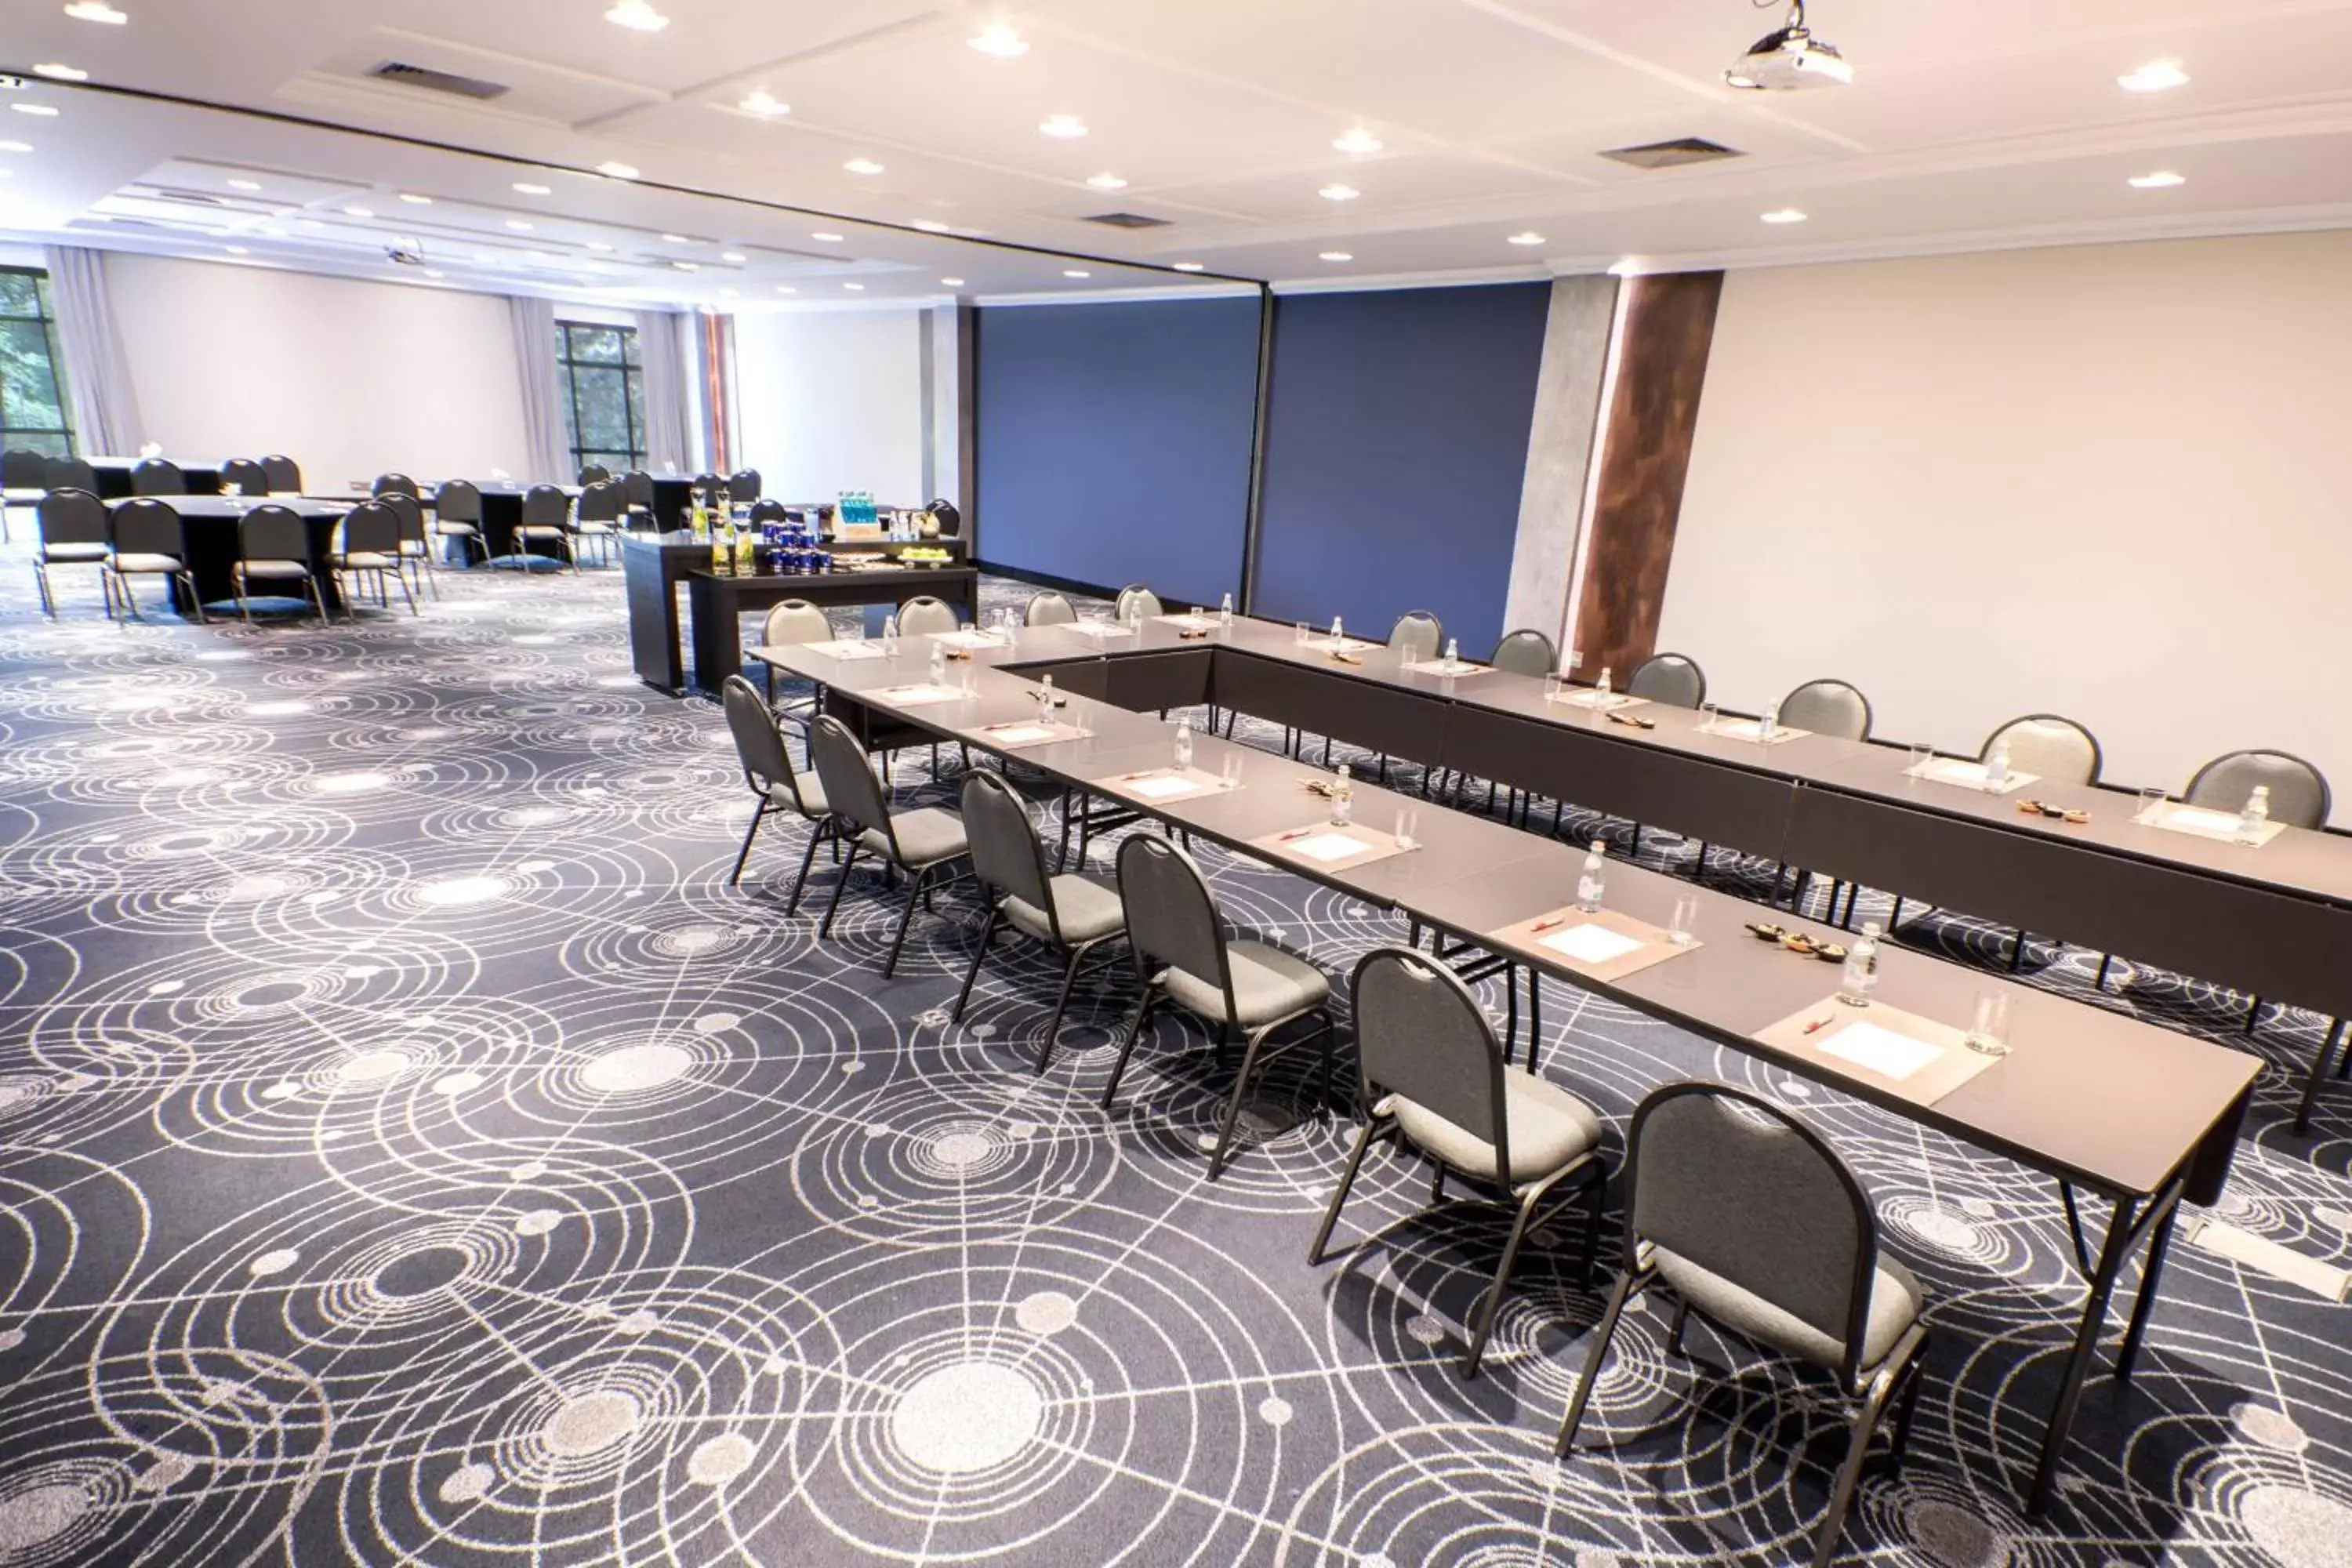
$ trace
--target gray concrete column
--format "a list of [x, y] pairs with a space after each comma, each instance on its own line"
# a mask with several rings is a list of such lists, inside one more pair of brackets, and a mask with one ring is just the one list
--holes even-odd
[[1514, 548], [1506, 616], [1507, 628], [1534, 627], [1559, 640], [1570, 616], [1573, 570], [1598, 427], [1619, 279], [1612, 275], [1558, 278], [1552, 287]]

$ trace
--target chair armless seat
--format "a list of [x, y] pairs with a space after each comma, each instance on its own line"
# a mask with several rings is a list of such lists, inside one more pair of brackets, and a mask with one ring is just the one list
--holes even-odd
[[886, 977], [894, 973], [915, 905], [939, 883], [952, 879], [954, 864], [969, 853], [963, 824], [952, 813], [929, 807], [892, 813], [872, 765], [862, 746], [841, 721], [828, 714], [816, 720], [810, 729], [810, 747], [827, 805], [849, 845], [820, 927], [820, 936], [828, 936], [842, 894], [860, 854], [870, 854], [909, 873], [908, 896], [881, 972]]
[[787, 904], [787, 917], [795, 914], [815, 851], [821, 844], [838, 841], [840, 824], [829, 806], [821, 778], [795, 768], [775, 718], [749, 681], [739, 673], [726, 678], [721, 702], [748, 786], [758, 801], [728, 883], [737, 885], [761, 825], [772, 814], [790, 813], [814, 826]]
[[184, 521], [178, 513], [162, 500], [143, 496], [117, 507], [108, 522], [110, 546], [103, 568], [126, 610], [134, 616], [140, 614], [131, 589], [131, 580], [140, 575], [162, 576], [180, 586], [199, 623], [207, 618], [187, 564]]

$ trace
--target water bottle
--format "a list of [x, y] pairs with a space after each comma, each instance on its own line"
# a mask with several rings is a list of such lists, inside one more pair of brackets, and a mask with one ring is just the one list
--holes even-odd
[[1844, 1004], [1857, 1007], [1867, 1006], [1878, 980], [1880, 925], [1874, 921], [1864, 922], [1862, 936], [1850, 949], [1843, 964], [1838, 999]]
[[1612, 674], [1609, 667], [1603, 667], [1595, 684], [1593, 706], [1597, 709], [1605, 709], [1612, 705]]
[[1194, 749], [1193, 735], [1188, 718], [1180, 719], [1174, 740], [1174, 759], [1176, 768], [1181, 772], [1192, 768]]
[[1233, 596], [1229, 591], [1223, 595], [1219, 612], [1219, 619], [1221, 626], [1230, 627], [1234, 618], [1234, 611]]
[[1049, 672], [1041, 676], [1041, 683], [1037, 694], [1040, 721], [1050, 725], [1054, 721], [1055, 696], [1053, 677]]
[[928, 658], [928, 674], [929, 681], [935, 686], [944, 686], [947, 672], [945, 652], [940, 644], [933, 642]]
[[1449, 674], [1459, 667], [1458, 639], [1449, 638], [1444, 651], [1444, 668]]
[[2240, 815], [2235, 837], [2238, 843], [2252, 845], [2260, 843], [2270, 814], [2269, 791], [2267, 785], [2257, 784], [2252, 791]]
[[1339, 765], [1331, 794], [1330, 821], [1333, 826], [1345, 826], [1350, 822], [1352, 811], [1352, 784], [1349, 765], [1343, 763]]
[[1984, 786], [1989, 792], [1999, 793], [2006, 786], [2010, 774], [2010, 752], [2006, 740], [1997, 740], [1989, 751], [1984, 766]]
[[1779, 725], [1779, 710], [1776, 703], [1766, 707], [1758, 721], [1758, 736], [1760, 741], [1769, 742], [1775, 738]]
[[882, 631], [882, 646], [886, 654], [896, 656], [899, 647], [899, 623], [896, 613], [886, 615]]
[[1604, 868], [1605, 841], [1597, 838], [1591, 841], [1579, 877], [1576, 907], [1581, 912], [1590, 914], [1601, 911], [1604, 889]]
[[1335, 651], [1344, 646], [1344, 634], [1342, 618], [1336, 615], [1332, 623], [1330, 635]]

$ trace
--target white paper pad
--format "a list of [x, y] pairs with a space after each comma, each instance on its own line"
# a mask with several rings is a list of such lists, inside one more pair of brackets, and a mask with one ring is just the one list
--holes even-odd
[[[1963, 759], [1936, 758], [1926, 763], [1906, 769], [1907, 775], [1982, 791], [1986, 788], [1987, 771], [1982, 763]], [[2006, 794], [2039, 780], [2041, 775], [2012, 770], [2006, 778], [1999, 793]]]
[[1377, 645], [1353, 637], [1336, 639], [1327, 636], [1310, 638], [1305, 646], [1325, 652], [1346, 652], [1352, 653], [1367, 651]]
[[1821, 1044], [1821, 1050], [1896, 1081], [1903, 1081], [1943, 1055], [1942, 1047], [1860, 1019], [1839, 1029]]
[[967, 696], [960, 688], [927, 684], [887, 688], [872, 694], [885, 700], [902, 706], [916, 706], [961, 700]]
[[1167, 624], [1185, 629], [1207, 630], [1214, 628], [1221, 624], [1216, 618], [1202, 615], [1187, 613], [1163, 616], [1157, 618]]
[[1021, 745], [1035, 743], [1053, 739], [1059, 732], [1053, 728], [1038, 725], [1015, 725], [1010, 727], [991, 729], [985, 732], [990, 740], [1007, 745]]
[[1468, 677], [1487, 672], [1488, 667], [1467, 660], [1456, 660], [1450, 668], [1442, 658], [1437, 659], [1414, 661], [1404, 664], [1403, 668], [1412, 673], [1454, 678]]
[[1647, 700], [1637, 698], [1623, 692], [1612, 692], [1605, 699], [1596, 690], [1586, 689], [1564, 689], [1558, 700], [1563, 702], [1590, 709], [1610, 710], [1645, 704]]
[[878, 645], [860, 640], [835, 640], [806, 645], [812, 651], [841, 660], [876, 659], [887, 657]]
[[1121, 624], [1087, 622], [1069, 623], [1069, 629], [1078, 634], [1101, 639], [1114, 637], [1122, 637], [1135, 635], [1132, 629]]
[[1346, 834], [1333, 832], [1322, 834], [1282, 847], [1293, 853], [1320, 862], [1328, 863], [1364, 853], [1368, 847], [1364, 843]]
[[966, 650], [973, 650], [996, 647], [1003, 645], [1003, 639], [994, 634], [969, 629], [960, 629], [952, 632], [929, 634], [936, 640], [950, 647]]
[[2177, 805], [2161, 809], [2160, 825], [2184, 830], [2209, 833], [2233, 834], [2239, 824], [2239, 816], [2235, 814], [2187, 805]]
[[1202, 787], [1199, 782], [1186, 775], [1171, 773], [1133, 781], [1129, 787], [1134, 794], [1150, 799], [1163, 799], [1199, 792]]
[[1599, 924], [1587, 922], [1545, 935], [1540, 940], [1540, 945], [1579, 962], [1596, 964], [1610, 963], [1647, 944], [1634, 938]]
[[1769, 742], [1766, 742], [1757, 720], [1718, 720], [1713, 726], [1702, 726], [1701, 731], [1721, 737], [1766, 743], [1779, 743], [1805, 736], [1811, 732], [1782, 726], [1776, 729]]

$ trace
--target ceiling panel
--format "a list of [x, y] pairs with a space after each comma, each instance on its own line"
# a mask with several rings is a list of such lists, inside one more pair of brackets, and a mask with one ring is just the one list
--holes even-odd
[[[1561, 179], [1528, 168], [1463, 154], [1428, 154], [1387, 157], [1286, 174], [1156, 188], [1138, 199], [1158, 198], [1234, 213], [1252, 221], [1375, 224], [1400, 213], [1465, 201], [1541, 201], [1557, 198], [1564, 187]], [[1355, 199], [1334, 203], [1318, 193], [1331, 184], [1343, 184], [1360, 193]]]

